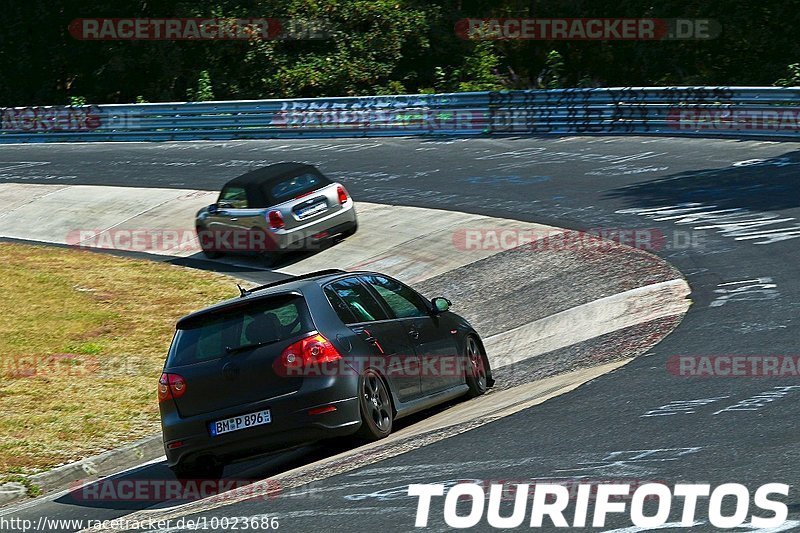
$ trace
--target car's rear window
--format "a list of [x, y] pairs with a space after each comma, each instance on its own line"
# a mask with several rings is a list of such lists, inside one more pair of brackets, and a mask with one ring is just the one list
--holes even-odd
[[287, 177], [275, 182], [270, 183], [268, 196], [277, 203], [280, 203], [291, 199], [303, 194], [313, 191], [331, 183], [330, 180], [319, 174], [309, 173], [306, 173], [295, 176]]
[[228, 354], [231, 350], [245, 346], [278, 343], [314, 329], [304, 299], [295, 295], [289, 295], [260, 300], [246, 306], [232, 308], [179, 323], [167, 360], [168, 368], [217, 359]]

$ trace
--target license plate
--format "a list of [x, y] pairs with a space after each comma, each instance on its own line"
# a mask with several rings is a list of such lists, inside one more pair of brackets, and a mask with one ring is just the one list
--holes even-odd
[[327, 210], [327, 202], [322, 202], [314, 204], [310, 205], [297, 210], [297, 214], [299, 218], [303, 218], [311, 216]]
[[247, 428], [271, 423], [271, 415], [270, 410], [264, 410], [213, 422], [209, 424], [211, 436], [216, 436]]

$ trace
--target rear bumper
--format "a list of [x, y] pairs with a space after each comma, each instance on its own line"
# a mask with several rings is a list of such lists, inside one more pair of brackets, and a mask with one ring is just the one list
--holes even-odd
[[353, 201], [349, 200], [349, 205], [345, 204], [345, 208], [326, 218], [309, 224], [289, 229], [275, 231], [273, 234], [278, 250], [315, 250], [321, 242], [338, 234], [344, 233], [355, 228], [357, 224], [357, 217]]
[[266, 211], [248, 222], [242, 222], [240, 227], [230, 227], [218, 223], [207, 226], [205, 221], [201, 217], [196, 220], [198, 238], [201, 248], [207, 252], [243, 254], [260, 254], [266, 252], [310, 251], [322, 249], [322, 242], [343, 233], [351, 232], [357, 228], [357, 214], [351, 198], [341, 208], [321, 219], [298, 226], [275, 230], [267, 224]]
[[[177, 411], [172, 409], [162, 413], [162, 431], [168, 466], [191, 462], [201, 457], [210, 458], [222, 463], [229, 463], [239, 459], [276, 451], [300, 444], [354, 433], [360, 426], [360, 413], [356, 394], [358, 383], [358, 376], [337, 376], [331, 377], [306, 379], [298, 391], [280, 396], [190, 417], [181, 417]], [[211, 422], [266, 409], [270, 410], [272, 420], [270, 424], [244, 429], [212, 437], [208, 428]], [[322, 414], [308, 415], [310, 409], [328, 405], [336, 406], [336, 410]], [[170, 449], [169, 445], [178, 442], [182, 443], [181, 447]]]

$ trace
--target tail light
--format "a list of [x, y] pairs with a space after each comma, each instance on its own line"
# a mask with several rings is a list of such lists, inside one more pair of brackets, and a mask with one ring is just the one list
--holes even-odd
[[341, 186], [337, 186], [337, 192], [339, 203], [342, 204], [346, 203], [348, 199], [348, 195], [346, 190], [345, 190], [343, 186], [339, 185]]
[[276, 210], [268, 212], [268, 220], [271, 228], [276, 230], [284, 228], [285, 226], [284, 220], [280, 212]]
[[313, 334], [302, 339], [292, 344], [282, 351], [280, 356], [276, 361], [282, 368], [278, 370], [280, 374], [291, 376], [292, 375], [302, 375], [302, 368], [317, 367], [325, 363], [329, 363], [339, 360], [342, 356], [331, 342], [321, 334]]
[[159, 383], [158, 392], [158, 398], [160, 403], [168, 400], [172, 398], [177, 399], [183, 396], [186, 390], [186, 382], [184, 378], [178, 374], [166, 373], [162, 373]]

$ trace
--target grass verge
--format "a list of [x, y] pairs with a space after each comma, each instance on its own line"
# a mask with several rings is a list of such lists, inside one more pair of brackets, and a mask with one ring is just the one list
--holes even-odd
[[86, 457], [159, 431], [156, 386], [177, 317], [238, 293], [230, 279], [220, 275], [166, 264], [69, 249], [0, 242], [0, 289], [3, 295], [0, 313], [0, 478], [33, 473]]

